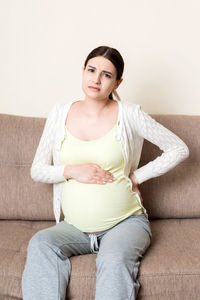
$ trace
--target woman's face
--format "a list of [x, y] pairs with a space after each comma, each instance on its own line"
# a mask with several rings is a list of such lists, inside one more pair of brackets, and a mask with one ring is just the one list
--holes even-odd
[[87, 63], [86, 67], [83, 67], [82, 88], [87, 98], [98, 99], [108, 99], [109, 95], [113, 90], [117, 88], [122, 80], [123, 79], [117, 80], [119, 81], [116, 80], [117, 72], [115, 66], [107, 59], [102, 56], [96, 56], [98, 57], [91, 58]]

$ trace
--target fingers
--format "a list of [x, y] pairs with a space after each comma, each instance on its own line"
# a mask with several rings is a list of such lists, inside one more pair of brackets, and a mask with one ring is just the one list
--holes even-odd
[[141, 195], [141, 193], [137, 186], [133, 186], [132, 191], [137, 193], [140, 198], [142, 204], [143, 206], [143, 199]]
[[108, 182], [112, 182], [116, 179], [115, 178], [112, 173], [108, 172], [110, 171], [105, 171], [105, 169], [102, 175], [102, 179], [104, 183]]
[[137, 192], [140, 197], [141, 195], [140, 191], [137, 186], [133, 185], [132, 187], [132, 191]]
[[102, 169], [99, 165], [95, 164], [91, 164], [94, 169], [94, 172], [91, 179], [92, 183], [103, 184], [110, 183], [116, 180], [112, 173], [106, 170]]
[[111, 183], [116, 180], [112, 175], [108, 175], [104, 176], [99, 176], [95, 178], [96, 183], [101, 184]]
[[111, 173], [107, 171], [101, 170], [103, 171], [97, 172], [96, 173], [93, 177], [93, 183], [102, 184], [111, 183], [116, 180], [112, 173]]
[[139, 188], [138, 190], [137, 188], [132, 190], [135, 192], [140, 196], [141, 196], [141, 194], [139, 190]]

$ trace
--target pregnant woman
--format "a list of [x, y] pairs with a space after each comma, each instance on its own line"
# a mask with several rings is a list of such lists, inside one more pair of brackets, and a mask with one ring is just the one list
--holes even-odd
[[[69, 257], [96, 252], [96, 283], [95, 300], [131, 300], [136, 299], [140, 286], [137, 276], [141, 259], [151, 243], [152, 235], [147, 212], [143, 205], [142, 198], [138, 186], [145, 181], [164, 174], [185, 159], [189, 154], [188, 147], [180, 138], [157, 122], [141, 109], [140, 105], [125, 101], [121, 101], [116, 90], [121, 83], [124, 66], [124, 60], [117, 49], [106, 46], [100, 46], [91, 51], [87, 57], [83, 66], [82, 87], [85, 96], [83, 100], [74, 100], [67, 103], [56, 103], [49, 114], [31, 167], [31, 176], [35, 181], [53, 184], [54, 197], [53, 201], [56, 225], [39, 231], [30, 239], [27, 250], [27, 259], [22, 278], [23, 300], [65, 300], [66, 291], [70, 276], [71, 269]], [[148, 140], [159, 147], [163, 151], [162, 155], [138, 169], [144, 139]]]

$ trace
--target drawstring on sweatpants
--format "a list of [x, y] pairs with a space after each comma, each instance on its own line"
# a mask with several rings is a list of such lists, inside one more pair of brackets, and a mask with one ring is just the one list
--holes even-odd
[[97, 239], [97, 235], [95, 234], [89, 234], [90, 240], [90, 247], [92, 252], [94, 253], [98, 253], [99, 248]]

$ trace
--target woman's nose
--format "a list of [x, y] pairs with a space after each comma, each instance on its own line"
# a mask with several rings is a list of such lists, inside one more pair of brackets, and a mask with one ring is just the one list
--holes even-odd
[[100, 74], [95, 74], [94, 78], [93, 79], [95, 83], [100, 83]]

